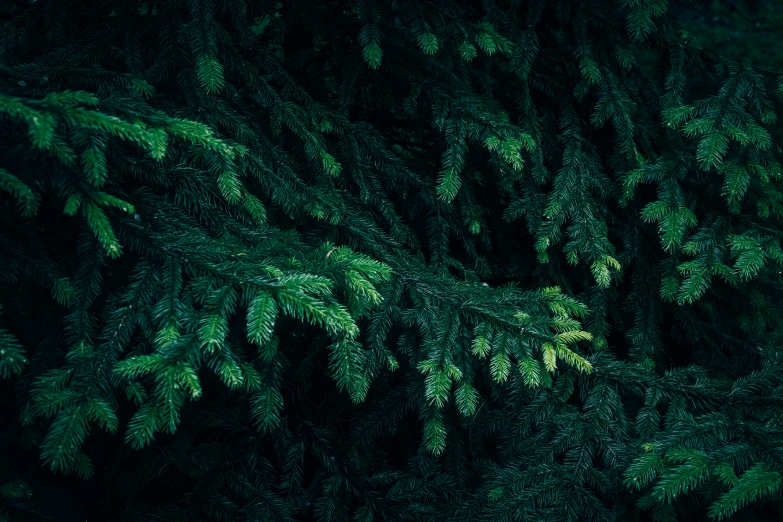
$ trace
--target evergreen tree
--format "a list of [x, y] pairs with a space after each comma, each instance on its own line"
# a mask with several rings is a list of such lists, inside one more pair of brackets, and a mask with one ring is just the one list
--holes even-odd
[[666, 0], [303, 1], [235, 0], [10, 0], [0, 8], [0, 412], [0, 520], [237, 521], [580, 521], [770, 520], [783, 515], [783, 351], [781, 301], [783, 185], [781, 181], [783, 74], [701, 49], [669, 17]]

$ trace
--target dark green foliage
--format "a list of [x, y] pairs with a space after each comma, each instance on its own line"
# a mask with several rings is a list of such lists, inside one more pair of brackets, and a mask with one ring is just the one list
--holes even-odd
[[750, 60], [755, 66], [780, 70], [783, 66], [783, 53], [779, 47], [779, 35], [783, 22], [783, 4], [773, 0], [746, 0], [737, 2], [724, 0], [705, 0], [689, 4], [685, 3], [672, 6], [674, 18], [687, 32], [690, 43], [723, 55], [734, 60]]
[[339, 2], [228, 0], [105, 1], [18, 0], [0, 9], [0, 416], [0, 520], [400, 521], [579, 521], [770, 520], [783, 515], [783, 368], [781, 294], [783, 184], [781, 180], [781, 74], [697, 48], [668, 17], [666, 0], [564, 0]]

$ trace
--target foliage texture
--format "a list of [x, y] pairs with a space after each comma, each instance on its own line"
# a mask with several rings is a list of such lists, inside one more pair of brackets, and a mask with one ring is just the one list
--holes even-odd
[[0, 9], [0, 353], [0, 520], [237, 521], [583, 521], [770, 520], [783, 515], [783, 360], [781, 294], [783, 188], [780, 145], [783, 74], [702, 49], [669, 17], [667, 0], [354, 0], [83, 0], [13, 0]]

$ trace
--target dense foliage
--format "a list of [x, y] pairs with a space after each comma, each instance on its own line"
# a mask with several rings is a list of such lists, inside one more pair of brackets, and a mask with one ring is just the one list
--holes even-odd
[[770, 520], [783, 514], [783, 330], [781, 292], [783, 184], [781, 180], [781, 73], [707, 51], [669, 18], [666, 0], [307, 1], [303, 0], [13, 0], [0, 13], [0, 520], [325, 521], [580, 521]]
[[676, 4], [672, 6], [671, 13], [675, 21], [683, 27], [690, 36], [691, 44], [716, 52], [728, 58], [739, 61], [750, 60], [755, 67], [771, 68], [779, 70], [783, 69], [783, 52], [780, 48], [778, 35], [783, 27], [783, 4], [770, 0], [747, 0], [743, 2], [733, 2], [719, 0], [706, 2], [707, 8], [691, 4]]

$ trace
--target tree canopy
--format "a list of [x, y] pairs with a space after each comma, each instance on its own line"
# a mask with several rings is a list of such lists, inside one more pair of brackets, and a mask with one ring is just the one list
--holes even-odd
[[353, 0], [102, 0], [5, 0], [0, 15], [0, 520], [235, 521], [584, 521], [770, 520], [783, 515], [783, 359], [781, 301], [783, 183], [781, 167], [783, 71], [710, 51], [671, 18], [667, 0]]

